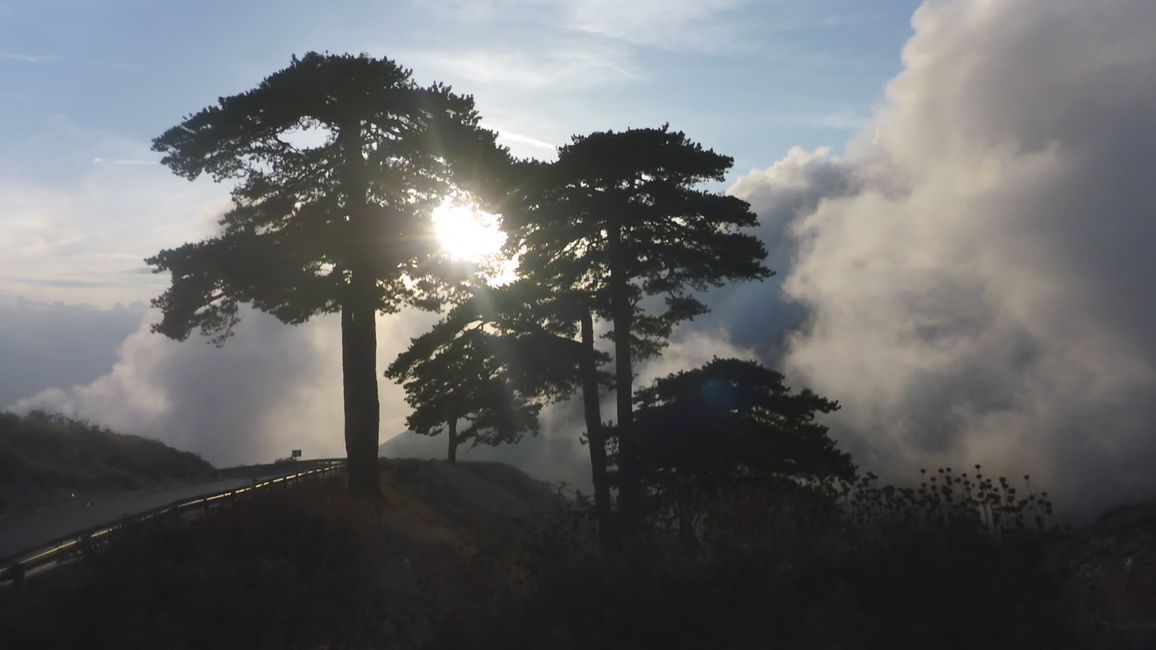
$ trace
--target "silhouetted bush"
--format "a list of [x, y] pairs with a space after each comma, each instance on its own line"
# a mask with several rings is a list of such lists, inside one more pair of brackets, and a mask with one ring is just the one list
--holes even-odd
[[523, 594], [511, 592], [501, 607], [445, 630], [436, 647], [661, 648], [1048, 648], [1087, 647], [1096, 641], [1062, 594], [1063, 574], [1048, 552], [1056, 529], [1016, 523], [1034, 516], [1033, 503], [1006, 505], [1007, 488], [997, 480], [972, 493], [985, 506], [999, 494], [1001, 517], [967, 513], [979, 505], [946, 493], [925, 497], [940, 480], [912, 489], [878, 486], [870, 475], [853, 484], [804, 484], [793, 481], [741, 482], [700, 497], [696, 533], [690, 541], [677, 526], [652, 518], [652, 526], [618, 550], [602, 551], [595, 544], [576, 542], [563, 532], [574, 524], [559, 524], [539, 551], [549, 559], [532, 579], [533, 589]]

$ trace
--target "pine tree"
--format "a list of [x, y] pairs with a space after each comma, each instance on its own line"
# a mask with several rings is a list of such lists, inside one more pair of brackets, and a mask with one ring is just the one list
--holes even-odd
[[[465, 443], [496, 445], [518, 442], [524, 433], [538, 431], [537, 416], [543, 404], [535, 395], [543, 390], [525, 373], [522, 360], [514, 357], [525, 342], [509, 334], [499, 334], [486, 331], [487, 322], [481, 318], [464, 322], [459, 311], [437, 324], [429, 333], [413, 340], [409, 349], [398, 357], [385, 372], [386, 376], [403, 383], [407, 401], [413, 410], [406, 423], [410, 430], [423, 435], [436, 435], [447, 432], [448, 462], [456, 463], [458, 445]], [[464, 420], [468, 428], [458, 431], [459, 423]]]
[[836, 411], [840, 405], [806, 390], [792, 393], [781, 374], [752, 361], [716, 358], [702, 367], [672, 374], [637, 392], [635, 430], [642, 480], [652, 498], [646, 512], [665, 518], [676, 513], [680, 534], [693, 540], [696, 520], [704, 514], [719, 526], [724, 519], [738, 517], [730, 523], [746, 527], [743, 504], [762, 503], [762, 498], [788, 499], [797, 504], [818, 495], [825, 502], [823, 487], [831, 479], [851, 480], [856, 472], [849, 455], [838, 450], [825, 425], [817, 421], [818, 416]]
[[848, 454], [839, 451], [826, 426], [817, 421], [818, 416], [836, 411], [839, 405], [808, 390], [793, 392], [784, 382], [784, 376], [754, 361], [716, 358], [702, 367], [665, 376], [636, 394], [636, 427], [640, 457], [647, 480], [658, 481], [671, 477], [710, 483], [751, 476], [782, 476], [807, 479], [852, 478], [855, 471]]
[[[221, 219], [221, 232], [208, 240], [162, 251], [147, 261], [159, 272], [172, 272], [172, 286], [153, 303], [163, 311], [163, 320], [153, 329], [172, 338], [184, 339], [196, 328], [221, 344], [238, 321], [238, 306], [245, 302], [292, 325], [319, 314], [341, 313], [345, 426], [350, 491], [356, 494], [378, 494], [377, 445], [380, 416], [377, 389], [375, 316], [380, 312], [393, 312], [408, 302], [430, 307], [437, 300], [424, 265], [436, 249], [429, 218], [432, 210], [448, 195], [483, 186], [486, 173], [504, 168], [507, 153], [494, 144], [494, 134], [481, 128], [473, 100], [437, 83], [423, 88], [412, 81], [410, 72], [388, 59], [308, 53], [246, 93], [227, 97], [191, 116], [153, 141], [154, 150], [164, 153], [163, 163], [190, 180], [206, 174], [218, 181], [234, 179], [233, 208]], [[301, 131], [323, 134], [323, 142], [315, 147], [294, 144]]]
[[[767, 254], [760, 240], [740, 230], [757, 225], [756, 217], [743, 200], [699, 187], [704, 181], [720, 182], [734, 161], [688, 139], [684, 133], [663, 128], [600, 132], [575, 137], [558, 151], [558, 161], [532, 169], [521, 208], [508, 213], [512, 247], [522, 253], [521, 273], [541, 285], [572, 296], [587, 313], [609, 323], [614, 346], [620, 500], [628, 512], [638, 490], [637, 450], [633, 434], [632, 385], [635, 360], [660, 353], [675, 324], [707, 311], [695, 293], [736, 280], [768, 278], [772, 273], [760, 264]], [[649, 297], [664, 297], [665, 308]]]

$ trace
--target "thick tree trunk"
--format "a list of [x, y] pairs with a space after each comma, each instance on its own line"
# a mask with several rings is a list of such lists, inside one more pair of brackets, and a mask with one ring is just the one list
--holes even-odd
[[377, 383], [375, 313], [372, 306], [359, 305], [357, 300], [349, 300], [342, 311], [342, 339], [345, 433], [350, 494], [362, 496], [376, 496], [380, 494], [378, 466], [379, 404]]
[[607, 472], [607, 459], [605, 441], [601, 418], [594, 343], [593, 320], [590, 311], [584, 308], [581, 315], [581, 333], [582, 351], [580, 369], [587, 435], [590, 452], [595, 508], [601, 538], [604, 544], [609, 544], [613, 538], [610, 505], [610, 496]]
[[448, 451], [448, 457], [447, 459], [450, 464], [456, 464], [456, 452], [458, 444], [457, 435], [457, 417], [452, 417], [447, 419]]
[[343, 125], [339, 134], [345, 159], [345, 169], [342, 181], [349, 221], [347, 260], [349, 276], [342, 308], [342, 341], [345, 430], [350, 494], [361, 496], [380, 496], [380, 480], [378, 466], [378, 447], [380, 412], [377, 383], [376, 356], [376, 280], [373, 273], [371, 239], [367, 234], [371, 229], [367, 212], [368, 189], [363, 152], [363, 139], [360, 122], [355, 120]]
[[618, 463], [620, 482], [619, 490], [620, 514], [625, 531], [633, 526], [637, 511], [639, 492], [639, 478], [637, 452], [633, 434], [632, 387], [633, 378], [630, 339], [633, 310], [628, 289], [620, 225], [616, 224], [609, 229], [610, 285], [612, 318], [614, 333], [617, 430], [619, 445]]

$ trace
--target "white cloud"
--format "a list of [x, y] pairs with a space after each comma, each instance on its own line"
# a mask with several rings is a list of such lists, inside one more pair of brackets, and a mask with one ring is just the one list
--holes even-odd
[[107, 372], [115, 360], [117, 346], [135, 330], [146, 308], [143, 304], [117, 305], [104, 310], [89, 306], [39, 302], [0, 292], [0, 358], [3, 368], [0, 372], [0, 407], [54, 386], [68, 386], [89, 382]]
[[[120, 345], [113, 369], [86, 384], [69, 388], [53, 388], [14, 403], [12, 409], [19, 412], [37, 408], [85, 417], [120, 431], [153, 437], [179, 448], [197, 451], [216, 465], [269, 461], [299, 447], [312, 457], [344, 456], [340, 337], [337, 319], [325, 316], [300, 326], [286, 326], [267, 315], [247, 311], [237, 333], [218, 349], [198, 337], [179, 343], [148, 331], [156, 315], [147, 316], [136, 331]], [[431, 322], [432, 316], [411, 313], [379, 318], [379, 368], [383, 368]], [[382, 430], [387, 436], [403, 429], [407, 410], [400, 387], [381, 379]]]
[[650, 385], [655, 380], [680, 371], [699, 367], [708, 363], [716, 357], [723, 358], [735, 358], [751, 360], [759, 358], [754, 350], [735, 345], [730, 339], [729, 333], [721, 329], [710, 330], [688, 329], [679, 332], [660, 356], [641, 365], [634, 385], [636, 389]]
[[870, 116], [858, 110], [852, 109], [842, 109], [816, 115], [807, 120], [808, 125], [826, 128], [844, 130], [858, 130], [865, 126], [870, 120]]
[[4, 51], [0, 51], [0, 59], [20, 62], [25, 63], [35, 64], [55, 62], [61, 60], [57, 57], [34, 55]]
[[111, 159], [98, 157], [92, 159], [94, 164], [127, 165], [155, 165], [159, 164], [157, 160], [135, 159]]
[[496, 132], [498, 136], [499, 143], [513, 147], [520, 145], [525, 145], [541, 151], [555, 152], [558, 146], [537, 138], [497, 127], [489, 124], [483, 124], [483, 126]]
[[516, 49], [470, 49], [462, 51], [438, 51], [416, 52], [404, 57], [420, 67], [428, 67], [442, 74], [448, 74], [481, 84], [497, 84], [516, 88], [540, 90], [550, 88], [583, 89], [635, 81], [642, 77], [628, 52], [614, 46], [596, 46], [583, 44], [532, 53]]
[[749, 4], [749, 0], [636, 0], [629, 2], [618, 0], [571, 0], [562, 4], [566, 22], [572, 29], [607, 37], [636, 45], [652, 46], [672, 50], [705, 50], [728, 49], [736, 45], [742, 36], [743, 22], [726, 20], [728, 14]]
[[738, 16], [740, 10], [752, 4], [752, 0], [634, 0], [627, 2], [612, 0], [461, 0], [433, 9], [444, 16], [474, 25], [481, 23], [529, 23], [541, 29], [550, 29], [570, 34], [585, 35], [632, 45], [684, 51], [712, 51], [732, 49], [747, 37], [749, 17]]
[[50, 179], [23, 178], [16, 162], [0, 163], [0, 276], [0, 289], [34, 299], [106, 306], [152, 299], [163, 288], [164, 279], [140, 272], [145, 268], [144, 259], [160, 251], [199, 238], [209, 227], [200, 222], [214, 220], [222, 211], [228, 191], [205, 180], [190, 184], [144, 156], [145, 145], [98, 134], [70, 131], [65, 138], [82, 147], [112, 152], [116, 157], [89, 158], [93, 162], [77, 169], [76, 175]]
[[808, 323], [791, 341], [786, 365], [795, 376], [845, 405], [838, 419], [846, 441], [867, 465], [903, 473], [921, 465], [979, 463], [1005, 472], [1032, 473], [1076, 512], [1156, 493], [1153, 391], [1156, 387], [1156, 309], [1152, 305], [1156, 260], [1148, 249], [1156, 239], [1156, 198], [1151, 191], [1156, 147], [1156, 4], [1143, 0], [1121, 0], [1092, 4], [1077, 0], [950, 0], [923, 4], [914, 17], [916, 33], [903, 52], [905, 70], [888, 85], [886, 106], [853, 143], [847, 159], [796, 150], [771, 169], [742, 179], [733, 190], [753, 201], [766, 222], [787, 224], [794, 262], [784, 286], [788, 298], [806, 306]]

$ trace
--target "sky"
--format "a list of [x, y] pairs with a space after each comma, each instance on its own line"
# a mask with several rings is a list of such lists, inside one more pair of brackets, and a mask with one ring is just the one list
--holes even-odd
[[508, 0], [445, 2], [199, 2], [194, 6], [144, 0], [57, 1], [0, 2], [0, 245], [0, 291], [25, 297], [105, 306], [151, 299], [163, 282], [146, 274], [141, 260], [161, 248], [201, 236], [227, 196], [225, 188], [183, 182], [155, 164], [160, 157], [149, 150], [151, 139], [220, 96], [244, 91], [288, 63], [291, 55], [309, 51], [358, 52], [391, 57], [412, 69], [420, 82], [441, 81], [475, 97], [487, 125], [503, 134], [502, 141], [522, 156], [548, 157], [575, 132], [670, 123], [736, 159], [735, 175], [763, 165], [792, 145], [838, 145], [867, 118], [884, 81], [897, 70], [897, 49], [909, 32], [910, 2], [873, 3], [869, 10], [856, 1], [709, 1], [635, 2]]
[[[1156, 283], [1156, 201], [1150, 191], [1156, 128], [1156, 5], [1149, 0], [1047, 0], [762, 0], [484, 0], [476, 2], [202, 2], [192, 6], [141, 0], [0, 2], [0, 407], [57, 409], [199, 451], [216, 464], [263, 460], [301, 446], [320, 455], [340, 454], [340, 400], [336, 324], [328, 318], [290, 329], [261, 314], [248, 314], [237, 337], [220, 350], [196, 341], [175, 343], [148, 332], [148, 300], [164, 289], [166, 278], [148, 273], [143, 257], [209, 234], [227, 203], [227, 187], [178, 179], [158, 164], [149, 140], [218, 97], [243, 91], [305, 51], [360, 52], [397, 59], [421, 82], [444, 81], [475, 97], [484, 121], [516, 154], [546, 158], [573, 133], [668, 123], [736, 161], [723, 189], [751, 202], [777, 278], [723, 289], [708, 296], [714, 312], [679, 329], [666, 356], [639, 369], [640, 382], [720, 356], [756, 357], [783, 369], [791, 381], [841, 401], [832, 432], [863, 466], [902, 481], [924, 466], [979, 463], [1011, 475], [1031, 473], [1076, 514], [1156, 494], [1156, 399]], [[492, 452], [548, 477], [583, 485], [582, 449], [573, 441], [578, 412], [566, 403], [545, 413], [543, 435], [516, 450]], [[429, 314], [382, 316], [379, 347], [383, 366], [434, 319]], [[401, 389], [382, 382], [383, 439], [405, 427]]]

